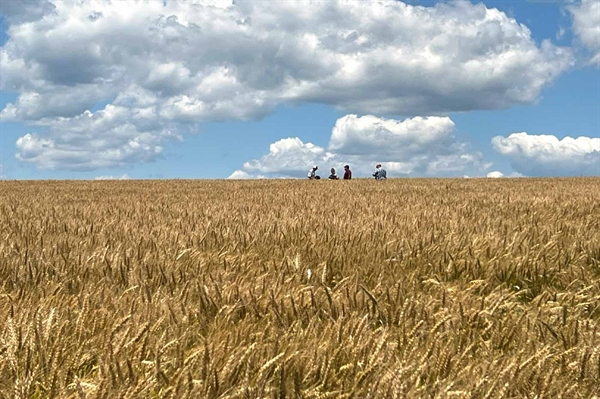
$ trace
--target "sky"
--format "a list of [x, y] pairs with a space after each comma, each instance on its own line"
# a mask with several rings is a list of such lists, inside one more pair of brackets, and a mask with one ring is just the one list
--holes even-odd
[[413, 1], [301, 0], [265, 1], [217, 0], [0, 0], [0, 179], [106, 179], [303, 178], [315, 164], [323, 177], [349, 163], [356, 177], [370, 177], [376, 163], [382, 163], [389, 177], [469, 177], [600, 176], [600, 4], [598, 0]]

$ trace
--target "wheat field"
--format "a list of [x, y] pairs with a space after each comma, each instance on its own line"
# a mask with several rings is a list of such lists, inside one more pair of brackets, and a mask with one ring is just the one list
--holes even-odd
[[347, 181], [134, 181], [0, 182], [0, 398], [593, 398], [600, 394], [600, 178], [566, 179], [502, 179]]

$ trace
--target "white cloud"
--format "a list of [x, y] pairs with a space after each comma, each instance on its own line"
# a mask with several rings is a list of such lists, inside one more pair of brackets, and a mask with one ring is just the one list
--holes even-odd
[[451, 175], [469, 170], [478, 171], [486, 170], [491, 165], [483, 162], [482, 153], [470, 152], [467, 144], [456, 141], [453, 136], [454, 124], [448, 117], [409, 118], [404, 121], [380, 118], [370, 115], [359, 117], [355, 115], [347, 115], [337, 120], [333, 129], [328, 147], [324, 148], [310, 143], [305, 143], [299, 138], [288, 138], [280, 140], [270, 145], [269, 153], [259, 158], [245, 163], [242, 169], [234, 172], [230, 178], [251, 178], [260, 173], [262, 177], [306, 177], [309, 168], [315, 164], [320, 166], [320, 172], [324, 177], [328, 176], [330, 167], [335, 167], [340, 173], [344, 164], [350, 164], [355, 176], [370, 176], [376, 163], [381, 163], [391, 175], [423, 175], [428, 176]]
[[254, 179], [264, 179], [268, 177], [261, 175], [253, 175], [246, 172], [242, 170], [235, 170], [227, 179], [239, 180]]
[[595, 64], [600, 67], [600, 2], [597, 0], [583, 0], [567, 8], [573, 16], [573, 30], [583, 45], [590, 51], [591, 57], [590, 63]]
[[252, 177], [250, 174], [244, 171], [240, 170], [236, 170], [227, 178], [230, 179], [251, 179]]
[[368, 115], [359, 118], [355, 115], [348, 115], [342, 118], [338, 119], [333, 129], [329, 145], [329, 149], [345, 155], [378, 155], [383, 162], [403, 157], [426, 153], [433, 146], [446, 146], [451, 138], [450, 134], [454, 128], [454, 124], [449, 117], [433, 117], [425, 118], [417, 117], [400, 121], [392, 119], [384, 119]]
[[310, 143], [305, 143], [300, 139], [296, 137], [282, 139], [270, 145], [269, 153], [260, 158], [245, 163], [242, 170], [235, 171], [230, 178], [281, 177], [305, 177], [309, 167], [314, 164], [321, 164], [332, 161], [335, 155], [328, 152], [323, 148]]
[[123, 175], [115, 177], [115, 176], [98, 176], [94, 179], [97, 180], [130, 180], [130, 178], [127, 174], [123, 174]]
[[504, 177], [504, 174], [502, 172], [498, 171], [492, 171], [494, 172], [489, 172], [486, 177], [489, 178], [500, 178]]
[[600, 138], [579, 137], [575, 139], [568, 137], [560, 139], [552, 135], [531, 135], [523, 133], [514, 133], [507, 137], [497, 136], [492, 139], [492, 146], [499, 153], [509, 158], [512, 166], [517, 172], [530, 176], [557, 176], [580, 175], [600, 175]]
[[[25, 136], [21, 144], [34, 148], [35, 154], [23, 158], [43, 167], [78, 169], [147, 161], [152, 150], [132, 156], [123, 146], [121, 134], [115, 141], [105, 138], [104, 150], [114, 153], [108, 162], [105, 152], [87, 151], [87, 142], [93, 134], [77, 118], [100, 102], [128, 108], [131, 117], [122, 120], [131, 130], [126, 136], [157, 149], [169, 136], [161, 132], [174, 129], [180, 132], [203, 121], [252, 120], [265, 116], [279, 104], [313, 102], [328, 104], [352, 112], [400, 115], [433, 114], [480, 109], [497, 109], [535, 101], [541, 90], [574, 63], [571, 51], [544, 41], [537, 47], [528, 28], [500, 11], [462, 1], [428, 7], [408, 5], [398, 1], [365, 2], [359, 1], [276, 1], [236, 2], [223, 0], [165, 1], [44, 1], [10, 2], [11, 6], [2, 10], [8, 17], [10, 40], [0, 49], [1, 89], [19, 92], [19, 98], [0, 113], [1, 119], [23, 121], [51, 127], [51, 135]], [[141, 109], [154, 115], [155, 129], [144, 130], [135, 118]], [[62, 126], [68, 126], [68, 136], [79, 135], [84, 139], [62, 139]], [[84, 158], [71, 162], [73, 154], [87, 153]]]
[[27, 134], [16, 141], [16, 158], [21, 161], [34, 163], [41, 169], [53, 169], [64, 168], [74, 170], [85, 170], [121, 166], [130, 163], [152, 161], [159, 157], [163, 150], [162, 143], [166, 140], [182, 140], [174, 125], [170, 126], [161, 121], [152, 107], [129, 108], [121, 106], [107, 105], [103, 110], [92, 113], [88, 111], [78, 117], [53, 119], [47, 122], [50, 127], [50, 132], [45, 134]]

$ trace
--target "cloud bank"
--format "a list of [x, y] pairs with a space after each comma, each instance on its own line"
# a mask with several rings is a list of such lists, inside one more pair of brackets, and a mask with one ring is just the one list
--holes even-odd
[[95, 180], [130, 180], [130, 179], [129, 175], [125, 174], [124, 174], [120, 176], [111, 176], [113, 175], [107, 176], [99, 176], [95, 177]]
[[523, 133], [514, 133], [507, 137], [497, 136], [492, 139], [492, 146], [498, 153], [509, 158], [513, 170], [528, 176], [560, 176], [581, 175], [600, 176], [600, 138], [579, 137], [575, 139], [568, 137], [560, 139], [552, 135], [531, 135]]
[[496, 9], [461, 1], [429, 7], [408, 5], [399, 1], [276, 1], [236, 2], [223, 0], [165, 1], [85, 1], [27, 1], [2, 3], [10, 38], [0, 50], [0, 89], [18, 93], [18, 99], [0, 111], [2, 121], [23, 121], [39, 128], [17, 141], [17, 158], [41, 168], [84, 170], [150, 161], [159, 157], [166, 141], [180, 138], [199, 123], [208, 121], [253, 120], [264, 117], [280, 104], [322, 103], [360, 114], [429, 115], [484, 109], [499, 109], [535, 101], [541, 91], [574, 63], [570, 49], [558, 47], [546, 40], [537, 46], [528, 28]]
[[170, 124], [157, 120], [150, 110], [142, 108], [131, 109], [121, 106], [107, 105], [103, 110], [93, 113], [87, 111], [73, 118], [60, 118], [48, 121], [50, 133], [46, 135], [27, 134], [16, 141], [16, 158], [21, 161], [30, 162], [44, 169], [90, 170], [101, 168], [121, 166], [131, 163], [145, 162], [155, 160], [162, 152], [162, 143], [168, 140], [183, 140], [174, 124]]
[[493, 171], [488, 173], [487, 173], [486, 177], [489, 178], [500, 178], [504, 177], [504, 174], [502, 172], [498, 171]]
[[347, 115], [337, 120], [332, 131], [328, 147], [324, 148], [310, 143], [305, 143], [298, 137], [282, 139], [270, 145], [269, 152], [260, 158], [245, 163], [241, 169], [234, 172], [229, 178], [284, 177], [305, 177], [310, 166], [314, 164], [319, 165], [323, 176], [328, 177], [330, 167], [335, 167], [339, 172], [344, 164], [350, 164], [355, 176], [370, 176], [376, 163], [382, 163], [391, 175], [411, 176], [456, 175], [468, 171], [482, 172], [491, 165], [484, 162], [482, 153], [470, 151], [469, 144], [456, 141], [453, 135], [455, 123], [448, 117], [418, 117], [401, 120], [380, 118], [370, 115], [359, 117], [355, 115]]

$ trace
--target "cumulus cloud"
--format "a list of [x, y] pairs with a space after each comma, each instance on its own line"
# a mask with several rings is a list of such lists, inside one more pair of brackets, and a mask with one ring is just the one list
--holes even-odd
[[234, 171], [228, 178], [233, 179], [279, 178], [297, 178], [306, 177], [309, 168], [313, 165], [321, 165], [320, 174], [326, 173], [328, 169], [323, 168], [324, 163], [337, 166], [337, 160], [335, 154], [327, 152], [324, 148], [309, 142], [305, 144], [299, 137], [292, 137], [279, 140], [271, 144], [269, 148], [269, 152], [258, 159], [251, 160], [244, 163], [242, 169]]
[[240, 170], [236, 170], [227, 178], [230, 179], [251, 179], [252, 177], [250, 174], [244, 171]]
[[402, 121], [391, 119], [384, 119], [369, 115], [360, 118], [355, 115], [347, 115], [342, 118], [338, 119], [333, 129], [329, 144], [329, 148], [340, 154], [349, 155], [371, 155], [375, 153], [385, 161], [396, 159], [410, 155], [422, 154], [430, 150], [432, 146], [446, 147], [452, 140], [450, 133], [454, 130], [454, 122], [448, 117], [431, 117], [427, 118], [417, 117]]
[[558, 176], [581, 175], [600, 175], [600, 138], [579, 137], [575, 139], [570, 137], [560, 139], [552, 135], [531, 135], [523, 133], [514, 133], [507, 137], [497, 136], [492, 139], [492, 146], [500, 154], [509, 158], [512, 166], [517, 172], [530, 176]]
[[129, 175], [125, 174], [124, 174], [120, 176], [111, 176], [113, 175], [107, 176], [98, 176], [94, 179], [97, 180], [130, 180], [130, 179]]
[[590, 51], [591, 57], [590, 62], [600, 67], [600, 2], [597, 0], [583, 0], [567, 8], [572, 14], [573, 20], [573, 30], [581, 42]]
[[[0, 50], [0, 89], [19, 92], [18, 99], [1, 111], [0, 118], [50, 126], [51, 135], [24, 136], [21, 145], [33, 148], [34, 154], [26, 154], [21, 147], [21, 158], [42, 167], [71, 168], [93, 168], [107, 164], [105, 153], [89, 152], [85, 161], [70, 162], [74, 153], [84, 153], [91, 136], [79, 120], [99, 101], [126, 108], [132, 116], [127, 122], [131, 130], [125, 136], [157, 149], [166, 138], [161, 132], [172, 128], [181, 129], [206, 121], [252, 120], [264, 117], [279, 104], [324, 103], [352, 112], [398, 115], [427, 115], [478, 109], [497, 109], [535, 101], [541, 90], [574, 63], [571, 51], [546, 41], [537, 46], [527, 27], [500, 11], [462, 1], [428, 7], [408, 5], [399, 1], [366, 2], [358, 1], [277, 1], [235, 2], [231, 0], [157, 1], [41, 1], [11, 2], [2, 11], [8, 18], [10, 38]], [[108, 164], [145, 161], [153, 157], [133, 155], [123, 148], [122, 135], [102, 148], [114, 154]], [[160, 128], [145, 131], [134, 118], [142, 110], [153, 113]], [[57, 124], [69, 125], [69, 138], [79, 125], [80, 139], [65, 140]]]
[[258, 179], [263, 179], [267, 178], [266, 176], [258, 174], [259, 175], [253, 175], [249, 173], [242, 170], [235, 170], [228, 178], [228, 179], [237, 180]]
[[504, 177], [504, 174], [502, 172], [498, 171], [495, 171], [487, 173], [486, 177], [489, 178], [500, 178]]
[[21, 161], [33, 163], [44, 169], [55, 169], [64, 168], [74, 170], [92, 170], [98, 168], [116, 167], [131, 163], [152, 161], [161, 155], [163, 149], [162, 144], [165, 140], [182, 139], [175, 126], [168, 126], [159, 119], [152, 107], [129, 108], [120, 106], [108, 105], [102, 110], [95, 113], [88, 112], [73, 118], [61, 118], [48, 121], [50, 133], [40, 135], [30, 133], [19, 138], [16, 143], [16, 158]]
[[324, 148], [317, 146], [312, 143], [305, 143], [300, 139], [296, 137], [282, 139], [270, 145], [269, 153], [260, 158], [244, 163], [242, 170], [235, 171], [229, 178], [247, 178], [270, 177], [300, 177], [307, 173], [303, 170], [306, 169], [311, 165], [332, 161], [336, 154], [328, 153]]
[[486, 170], [491, 165], [484, 162], [482, 154], [470, 151], [468, 144], [459, 142], [453, 137], [454, 123], [449, 117], [408, 118], [403, 121], [399, 120], [380, 118], [370, 115], [359, 117], [355, 115], [347, 115], [337, 120], [332, 131], [328, 147], [324, 148], [311, 143], [305, 143], [299, 138], [285, 138], [270, 145], [269, 153], [259, 158], [245, 163], [241, 169], [234, 172], [229, 178], [251, 178], [260, 175], [264, 177], [305, 177], [310, 166], [316, 164], [322, 168], [321, 174], [328, 176], [330, 166], [340, 170], [344, 164], [350, 164], [356, 176], [370, 176], [375, 163], [381, 163], [391, 175], [451, 175], [468, 170], [481, 171]]

